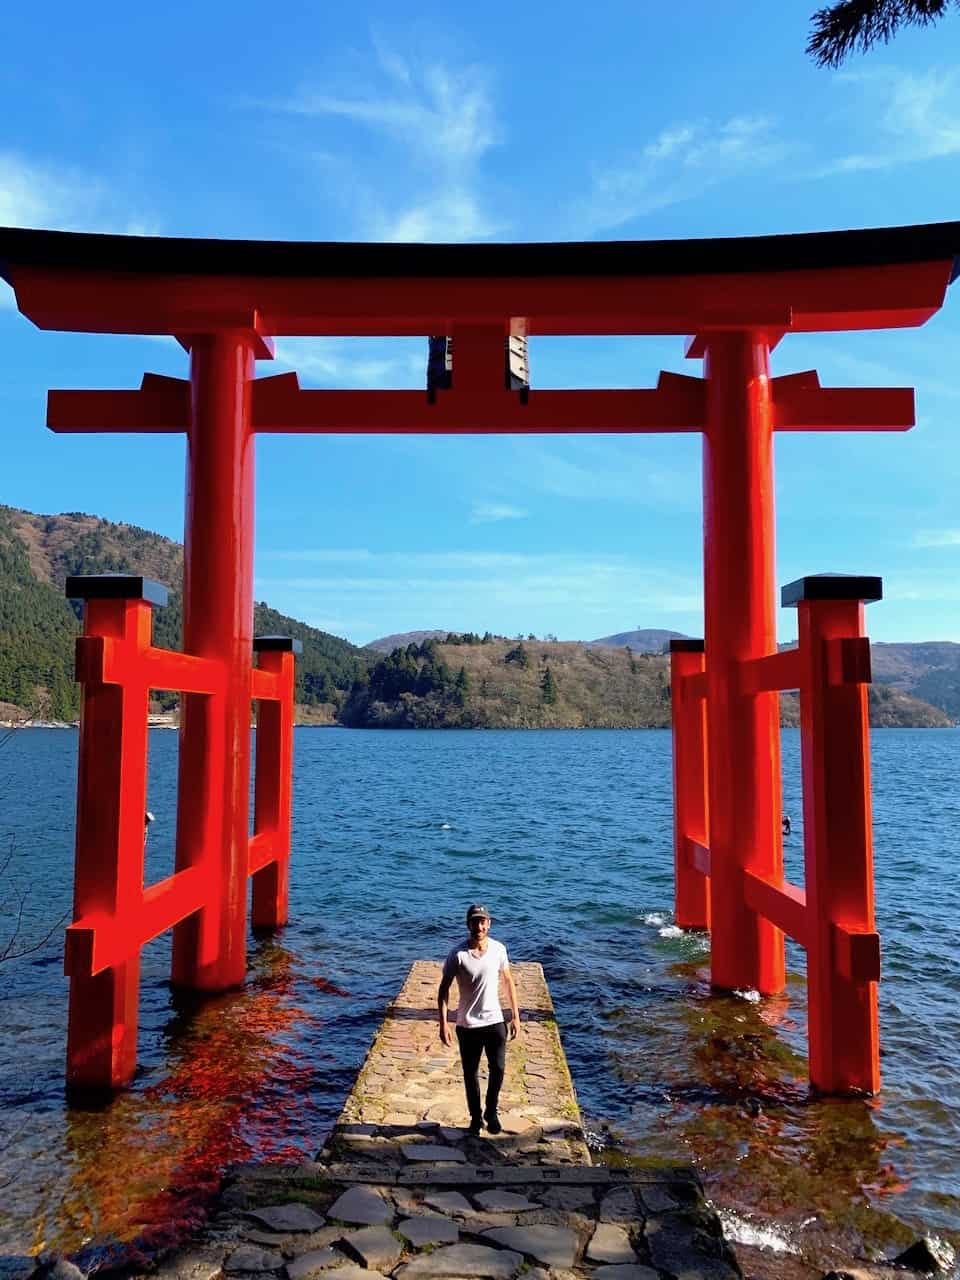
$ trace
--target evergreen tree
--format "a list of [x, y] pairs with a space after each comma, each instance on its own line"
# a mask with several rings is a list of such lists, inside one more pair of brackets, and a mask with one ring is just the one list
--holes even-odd
[[839, 67], [855, 47], [865, 53], [877, 42], [888, 43], [903, 25], [929, 26], [943, 18], [951, 4], [956, 8], [959, 0], [836, 0], [813, 14], [813, 30], [809, 38], [806, 50], [820, 67]]
[[461, 666], [455, 681], [455, 699], [459, 705], [463, 706], [470, 687], [470, 682], [468, 674], [464, 666]]
[[528, 669], [530, 662], [529, 653], [521, 640], [514, 648], [507, 652], [503, 660], [506, 665], [512, 663], [521, 667], [521, 669]]
[[556, 684], [550, 667], [546, 664], [540, 684], [542, 696], [543, 705], [554, 705], [557, 700], [557, 693]]

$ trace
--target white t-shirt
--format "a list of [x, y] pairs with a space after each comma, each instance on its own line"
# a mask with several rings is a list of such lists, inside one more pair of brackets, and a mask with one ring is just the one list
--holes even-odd
[[459, 1027], [477, 1027], [490, 1026], [505, 1020], [499, 998], [499, 975], [509, 964], [505, 945], [489, 937], [486, 950], [481, 956], [471, 953], [469, 939], [450, 950], [444, 964], [443, 973], [444, 979], [457, 980], [459, 995], [456, 1023]]

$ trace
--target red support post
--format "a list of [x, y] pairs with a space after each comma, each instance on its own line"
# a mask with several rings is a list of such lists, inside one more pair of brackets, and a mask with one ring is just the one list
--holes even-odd
[[703, 690], [696, 690], [691, 682], [705, 672], [704, 644], [702, 640], [671, 640], [671, 683], [673, 762], [675, 876], [675, 922], [682, 928], [710, 929], [710, 882], [708, 876], [695, 866], [691, 854], [693, 844], [708, 849], [706, 699]]
[[744, 870], [775, 880], [782, 875], [779, 714], [777, 692], [747, 693], [739, 681], [743, 662], [776, 652], [774, 559], [773, 409], [769, 373], [769, 341], [760, 332], [710, 332], [704, 339], [708, 418], [704, 434], [704, 556], [708, 745], [710, 763], [709, 804], [712, 914], [711, 981], [717, 989], [754, 988], [765, 995], [781, 991], [785, 980], [783, 933], [748, 905], [744, 889]]
[[267, 636], [254, 639], [254, 650], [259, 654], [257, 670], [275, 676], [278, 697], [261, 697], [257, 703], [255, 770], [255, 813], [252, 852], [263, 846], [272, 860], [252, 871], [252, 924], [255, 929], [271, 930], [285, 925], [288, 918], [289, 863], [290, 856], [295, 654], [302, 651], [302, 642], [284, 637]]
[[[121, 651], [120, 662], [151, 644], [152, 604], [167, 602], [164, 588], [138, 577], [103, 577], [67, 580], [67, 595], [86, 598], [84, 635], [78, 643], [77, 673], [83, 684], [79, 750], [74, 901], [74, 920], [101, 916], [135, 924], [142, 896], [146, 794], [148, 687], [131, 669], [123, 682], [107, 682], [95, 662], [87, 660], [90, 639], [100, 639], [100, 647], [115, 642]], [[69, 935], [66, 970], [71, 973], [67, 1049], [67, 1085], [70, 1090], [118, 1088], [132, 1079], [136, 1065], [140, 960], [138, 945], [134, 955], [95, 974], [71, 972]]]
[[251, 422], [251, 391], [257, 334], [239, 330], [191, 337], [191, 408], [188, 437], [184, 584], [184, 648], [188, 653], [216, 660], [225, 670], [225, 694], [219, 699], [186, 695], [182, 703], [176, 868], [201, 867], [210, 905], [175, 927], [172, 974], [175, 986], [215, 992], [243, 984], [246, 967], [246, 909], [250, 768], [250, 656], [253, 637], [254, 438]]
[[804, 806], [810, 1080], [823, 1093], [876, 1092], [880, 1083], [877, 984], [879, 977], [879, 943], [874, 924], [869, 738], [866, 683], [870, 680], [869, 643], [864, 634], [864, 602], [882, 598], [881, 579], [826, 575], [806, 577], [783, 588], [783, 605], [797, 605], [801, 662], [801, 740]]

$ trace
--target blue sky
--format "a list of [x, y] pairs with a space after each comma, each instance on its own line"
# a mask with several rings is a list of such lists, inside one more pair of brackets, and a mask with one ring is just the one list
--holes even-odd
[[[249, 3], [71, 6], [56, 0], [7, 12], [0, 94], [0, 224], [148, 234], [327, 240], [551, 240], [742, 235], [947, 220], [960, 217], [960, 14], [850, 61], [841, 72], [817, 70], [803, 52], [814, 2], [573, 3], [502, 6], [286, 4], [270, 14]], [[270, 438], [258, 440], [257, 598], [359, 644], [392, 631], [446, 627], [588, 639], [641, 625], [701, 634], [700, 437]], [[939, 315], [920, 330], [786, 338], [773, 355], [774, 374], [816, 367], [824, 385], [915, 385], [919, 425], [908, 433], [777, 437], [778, 582], [821, 570], [882, 574], [887, 598], [867, 612], [875, 640], [960, 639], [960, 454], [954, 440], [960, 403], [960, 283]], [[43, 426], [48, 387], [136, 387], [144, 370], [185, 376], [186, 356], [172, 340], [40, 333], [16, 312], [11, 292], [0, 283], [0, 412], [6, 437], [0, 501], [45, 513], [80, 509], [182, 538], [184, 447], [175, 437], [53, 437]], [[652, 386], [660, 368], [698, 374], [676, 338], [550, 339], [530, 343], [534, 386]], [[304, 386], [422, 387], [425, 341], [280, 339], [277, 362], [260, 373], [298, 368]], [[795, 635], [793, 612], [781, 612], [781, 639]]]

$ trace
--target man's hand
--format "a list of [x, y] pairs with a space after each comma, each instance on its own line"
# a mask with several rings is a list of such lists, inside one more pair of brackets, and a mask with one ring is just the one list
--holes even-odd
[[445, 1047], [450, 1048], [453, 1042], [448, 1021], [448, 998], [451, 979], [444, 975], [438, 990], [438, 1015], [440, 1040]]
[[511, 1016], [508, 1026], [508, 1036], [509, 1040], [517, 1039], [520, 1033], [520, 1016], [519, 1005], [516, 987], [509, 965], [505, 965], [501, 972], [502, 977], [506, 986], [509, 1001]]

